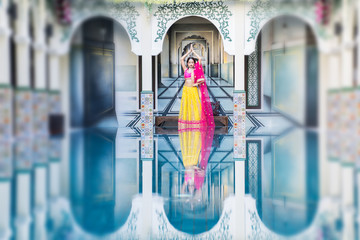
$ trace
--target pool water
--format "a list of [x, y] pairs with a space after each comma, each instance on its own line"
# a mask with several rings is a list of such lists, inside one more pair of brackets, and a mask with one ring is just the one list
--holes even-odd
[[[10, 219], [2, 217], [2, 221], [8, 221], [11, 231], [9, 238], [32, 239], [168, 239], [240, 239], [244, 237], [251, 239], [281, 239], [285, 238], [302, 239], [341, 239], [345, 229], [356, 229], [340, 206], [341, 201], [331, 198], [321, 197], [321, 162], [319, 156], [319, 135], [317, 131], [293, 127], [268, 129], [248, 129], [246, 140], [246, 160], [233, 159], [234, 136], [231, 128], [226, 131], [215, 129], [198, 132], [178, 133], [170, 129], [163, 129], [162, 134], [154, 134], [154, 160], [141, 159], [141, 138], [123, 128], [100, 127], [84, 129], [75, 129], [69, 132], [69, 136], [57, 142], [62, 146], [60, 154], [65, 155], [61, 161], [54, 161], [41, 165], [33, 165], [29, 171], [19, 171], [14, 167], [10, 180], [1, 182], [1, 193], [8, 193], [1, 202], [9, 205]], [[5, 191], [3, 186], [8, 186], [10, 191]], [[37, 199], [46, 199], [45, 203]]]

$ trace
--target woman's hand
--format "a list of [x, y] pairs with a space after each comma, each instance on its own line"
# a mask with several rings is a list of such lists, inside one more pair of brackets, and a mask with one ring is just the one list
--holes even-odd
[[197, 80], [198, 83], [201, 84], [205, 82], [205, 79], [201, 79]]

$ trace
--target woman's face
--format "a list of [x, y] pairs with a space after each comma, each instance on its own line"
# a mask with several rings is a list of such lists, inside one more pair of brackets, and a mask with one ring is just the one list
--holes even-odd
[[193, 68], [194, 66], [194, 60], [192, 59], [191, 58], [188, 62], [188, 68]]

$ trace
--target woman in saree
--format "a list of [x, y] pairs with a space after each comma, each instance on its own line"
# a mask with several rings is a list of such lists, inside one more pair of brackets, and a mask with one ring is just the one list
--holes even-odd
[[[178, 123], [178, 127], [180, 138], [180, 142], [183, 159], [183, 164], [185, 168], [185, 176], [183, 188], [183, 192], [187, 188], [191, 195], [195, 190], [200, 192], [204, 181], [206, 168], [211, 148], [213, 135], [215, 126], [213, 117], [211, 104], [208, 93], [203, 70], [201, 63], [201, 58], [193, 49], [192, 44], [190, 49], [181, 59], [181, 64], [183, 68], [185, 81], [182, 96]], [[194, 58], [190, 57], [187, 60], [187, 67], [185, 64], [185, 59], [191, 52], [200, 60], [196, 62]]]
[[205, 124], [204, 119], [203, 112], [201, 108], [201, 104], [198, 90], [197, 86], [203, 82], [201, 81], [194, 82], [194, 69], [196, 61], [192, 56], [187, 59], [187, 67], [185, 64], [185, 59], [190, 53], [194, 53], [194, 54], [199, 60], [198, 62], [201, 66], [201, 59], [193, 50], [192, 44], [190, 49], [185, 55], [181, 57], [181, 65], [184, 71], [184, 77], [185, 81], [182, 94], [181, 103], [178, 122], [178, 130], [181, 131], [188, 129], [200, 129], [201, 126]]

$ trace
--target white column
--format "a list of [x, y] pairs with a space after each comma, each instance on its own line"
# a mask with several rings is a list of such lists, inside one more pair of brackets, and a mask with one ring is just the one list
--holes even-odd
[[[326, 69], [329, 73], [328, 83], [327, 86], [327, 90], [338, 89], [342, 86], [340, 81], [341, 77], [340, 66], [341, 61], [340, 60], [340, 55], [341, 51], [339, 47], [340, 41], [338, 37], [334, 37], [331, 44], [332, 48], [329, 58], [329, 63], [327, 69]], [[328, 191], [331, 196], [336, 198], [340, 197], [341, 187], [341, 171], [340, 158], [335, 161], [328, 161], [328, 174], [329, 178], [328, 179]], [[338, 147], [341, 145], [339, 143]], [[339, 139], [339, 135], [338, 137], [337, 139]]]
[[49, 65], [49, 90], [53, 91], [54, 90], [60, 90], [60, 73], [60, 55], [59, 51], [57, 49], [60, 43], [59, 42], [61, 38], [61, 33], [60, 28], [54, 21], [52, 24], [53, 30], [53, 34], [51, 38], [50, 39], [48, 49], [48, 53], [49, 59], [48, 57]]
[[59, 74], [60, 74], [59, 69], [59, 57], [56, 52], [50, 52], [49, 59], [49, 69], [50, 73], [49, 78], [49, 86], [50, 90], [58, 90], [60, 89]]
[[[141, 30], [142, 36], [142, 87], [142, 91], [153, 91], [152, 86], [152, 57], [151, 53], [152, 43], [152, 31], [151, 20], [150, 16], [143, 17], [143, 18]], [[144, 5], [144, 11], [148, 11], [145, 7]]]
[[30, 25], [29, 16], [29, 0], [19, 0], [16, 1], [18, 13], [16, 22], [15, 27], [15, 35], [14, 39], [16, 44], [16, 61], [17, 83], [17, 87], [30, 87], [30, 49], [29, 47], [31, 40], [29, 36], [29, 23]]
[[11, 226], [11, 181], [9, 180], [7, 181], [1, 181], [0, 184], [0, 234], [0, 238], [3, 239], [10, 239], [11, 235], [12, 235]]
[[49, 216], [52, 220], [54, 223], [54, 228], [58, 227], [61, 223], [61, 217], [57, 204], [59, 199], [60, 193], [60, 162], [51, 162], [48, 164], [49, 182], [49, 212]]
[[357, 37], [356, 41], [358, 49], [357, 47], [357, 86], [360, 86], [360, 1], [357, 1], [357, 7], [356, 5], [357, 11], [356, 10], [357, 15], [357, 19], [356, 17], [357, 23]]
[[245, 171], [245, 161], [235, 161], [235, 201], [236, 203], [234, 211], [234, 216], [235, 214], [234, 220], [236, 224], [234, 224], [234, 225], [239, 227], [234, 229], [234, 239], [246, 239], [245, 224]]
[[60, 167], [61, 175], [60, 192], [62, 196], [70, 197], [70, 188], [69, 190], [70, 185], [69, 180], [70, 182], [70, 164], [69, 153], [70, 131], [67, 130], [70, 129], [70, 91], [69, 84], [70, 80], [69, 78], [70, 74], [69, 63], [69, 53], [60, 57], [60, 65], [59, 63], [60, 71], [60, 81], [59, 79], [61, 90], [61, 100], [62, 114], [63, 112], [65, 117], [64, 128], [65, 130], [64, 137], [62, 140], [62, 150]]
[[11, 30], [9, 26], [9, 21], [7, 12], [9, 0], [3, 0], [0, 6], [0, 56], [2, 56], [0, 59], [0, 84], [9, 84], [10, 82], [10, 42], [9, 38], [11, 34]]
[[329, 194], [329, 188], [328, 181], [329, 177], [327, 169], [328, 165], [326, 149], [327, 137], [326, 133], [327, 121], [327, 108], [326, 110], [327, 102], [327, 87], [328, 73], [329, 61], [328, 63], [329, 55], [321, 52], [319, 54], [319, 87], [318, 91], [319, 97], [319, 110], [318, 114], [319, 124], [319, 153], [320, 167], [319, 171], [320, 175], [320, 197], [325, 196]]
[[152, 161], [142, 161], [143, 166], [143, 175], [142, 184], [143, 190], [142, 188], [143, 200], [143, 217], [142, 222], [143, 220], [142, 238], [146, 239], [150, 238], [151, 234], [152, 220], [151, 222], [152, 216], [152, 165]]
[[244, 80], [245, 82], [244, 73], [244, 69], [245, 63], [244, 59], [245, 39], [244, 32], [245, 34], [245, 9], [244, 2], [243, 2], [236, 4], [234, 11], [235, 21], [237, 21], [240, 23], [236, 25], [236, 30], [234, 31], [235, 37], [234, 36], [235, 41], [234, 46], [235, 44], [235, 79], [234, 77], [235, 85], [235, 89], [233, 90], [244, 90]]
[[60, 163], [58, 162], [50, 162], [49, 165], [49, 180], [50, 178], [49, 187], [49, 192], [50, 198], [56, 198], [59, 196], [60, 192]]
[[34, 10], [35, 14], [33, 15], [34, 37], [35, 37], [33, 45], [34, 49], [35, 67], [34, 72], [35, 70], [35, 88], [40, 89], [46, 89], [46, 38], [45, 33], [46, 19], [46, 15], [45, 0], [39, 0]]
[[342, 47], [343, 45], [342, 54], [342, 65], [341, 63], [342, 73], [341, 75], [342, 79], [342, 86], [345, 87], [352, 86], [354, 74], [353, 69], [353, 54], [354, 42], [353, 38], [354, 22], [354, 12], [352, 4], [350, 0], [342, 0], [342, 26], [343, 30], [342, 35]]
[[[241, 1], [236, 4], [233, 12], [235, 21], [240, 22], [236, 26], [236, 30], [234, 31], [235, 57], [235, 75], [234, 77], [235, 85], [234, 91], [244, 91], [244, 56], [245, 38], [244, 34], [245, 22], [245, 2]], [[245, 226], [245, 163], [246, 159], [243, 157], [247, 155], [243, 151], [241, 155], [243, 159], [239, 161], [235, 161], [235, 191], [236, 205], [234, 210], [235, 220], [237, 228], [234, 229], [235, 239], [246, 239]], [[238, 123], [234, 131], [234, 148], [238, 153], [245, 145], [247, 141], [243, 140], [245, 137], [245, 132], [243, 132], [245, 128], [242, 124], [240, 120], [242, 116], [241, 101], [243, 93], [237, 93], [237, 97], [234, 92], [234, 117], [235, 115], [240, 118], [234, 122]], [[235, 99], [237, 99], [240, 103], [235, 103]]]
[[31, 177], [30, 172], [21, 172], [16, 174], [16, 183], [17, 181], [16, 190], [16, 219], [15, 223], [16, 229], [16, 239], [20, 240], [25, 240], [30, 239], [30, 232], [31, 214], [30, 210], [31, 210], [30, 202], [31, 204], [31, 193], [30, 189]]
[[[342, 42], [343, 50], [342, 48], [341, 81], [341, 86], [344, 88], [353, 86], [353, 80], [354, 76], [353, 67], [353, 49], [354, 45], [353, 38], [354, 21], [353, 23], [354, 15], [353, 17], [354, 10], [351, 1], [347, 0], [342, 0], [342, 28], [343, 26]], [[342, 238], [347, 239], [354, 239], [354, 186], [354, 163], [349, 163], [347, 159], [343, 159], [342, 168], [342, 208], [344, 225]], [[343, 139], [348, 137], [348, 129], [346, 129], [341, 133]]]
[[34, 171], [35, 179], [35, 191], [34, 202], [35, 208], [34, 215], [35, 227], [34, 231], [35, 239], [44, 240], [48, 239], [47, 238], [46, 231], [46, 217], [47, 211], [46, 213], [47, 205], [47, 167], [45, 166], [37, 166]]

